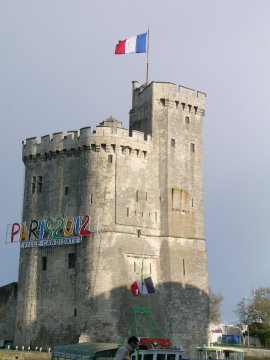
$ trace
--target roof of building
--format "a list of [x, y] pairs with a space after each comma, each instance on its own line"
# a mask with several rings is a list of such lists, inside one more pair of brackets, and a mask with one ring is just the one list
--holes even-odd
[[114, 126], [112, 125], [119, 127], [123, 126], [122, 125], [122, 122], [115, 118], [116, 117], [111, 116], [110, 117], [106, 119], [99, 124], [102, 126]]
[[57, 346], [52, 349], [52, 359], [58, 357], [67, 359], [80, 360], [94, 360], [100, 357], [114, 357], [115, 354], [118, 348], [118, 344], [106, 343], [91, 343], [87, 342], [85, 343], [73, 344]]

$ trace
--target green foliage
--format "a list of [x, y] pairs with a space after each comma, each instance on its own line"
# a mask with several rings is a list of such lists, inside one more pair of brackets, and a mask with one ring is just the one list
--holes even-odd
[[252, 298], [244, 298], [239, 302], [235, 311], [237, 314], [240, 322], [249, 326], [249, 332], [251, 336], [257, 336], [260, 340], [262, 345], [269, 347], [270, 345], [270, 287], [260, 287], [262, 288], [255, 289]]

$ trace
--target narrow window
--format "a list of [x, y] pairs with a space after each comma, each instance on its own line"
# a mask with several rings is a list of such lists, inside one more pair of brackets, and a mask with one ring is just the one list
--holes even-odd
[[141, 230], [139, 228], [137, 231], [138, 238], [142, 237], [141, 236]]
[[194, 106], [195, 114], [197, 113], [198, 107], [196, 106]]
[[92, 206], [93, 202], [93, 196], [94, 195], [90, 194], [90, 203]]
[[78, 309], [74, 308], [74, 317], [77, 317], [77, 310]]
[[157, 212], [155, 212], [155, 219], [157, 222]]
[[69, 254], [68, 255], [68, 268], [75, 268], [76, 256], [76, 254], [75, 253], [71, 253]]
[[176, 106], [176, 110], [177, 109], [179, 105], [179, 101], [175, 101]]
[[36, 185], [36, 183], [32, 183], [31, 185], [31, 189], [32, 193], [35, 193]]
[[144, 214], [144, 213], [142, 212], [141, 214], [143, 218]]
[[134, 262], [134, 272], [136, 272], [136, 262]]
[[46, 257], [42, 257], [42, 270], [45, 271], [46, 271], [47, 267], [47, 257], [45, 256]]
[[69, 191], [69, 187], [67, 185], [65, 188], [65, 195], [68, 195]]
[[38, 185], [37, 189], [38, 193], [41, 193], [42, 191], [42, 176], [38, 176], [38, 184], [36, 185]]
[[135, 216], [137, 215], [136, 209], [134, 212]]
[[191, 107], [190, 103], [188, 106], [189, 110], [190, 113], [191, 111], [192, 105]]
[[186, 103], [185, 105], [185, 103], [181, 103], [183, 111], [185, 108]]
[[140, 201], [139, 200], [139, 191], [137, 189], [136, 194], [136, 202]]
[[36, 191], [36, 176], [33, 176], [32, 179], [31, 189], [32, 193], [35, 193]]
[[146, 200], [147, 202], [148, 196], [147, 191], [146, 193], [146, 198], [145, 196]]
[[108, 163], [112, 163], [113, 159], [113, 156], [112, 155], [108, 155]]
[[150, 274], [152, 274], [152, 267], [150, 262]]
[[192, 197], [192, 207], [194, 207], [194, 199]]
[[149, 218], [151, 218], [151, 213], [149, 211]]
[[194, 153], [195, 151], [195, 145], [196, 144], [192, 143], [190, 145], [190, 151]]
[[190, 119], [187, 115], [185, 118], [185, 122], [186, 124], [190, 124]]
[[183, 275], [185, 276], [186, 275], [185, 266], [185, 261], [183, 258]]
[[127, 217], [129, 217], [129, 207], [127, 207]]
[[175, 139], [172, 138], [171, 141], [171, 146], [174, 147], [175, 147]]

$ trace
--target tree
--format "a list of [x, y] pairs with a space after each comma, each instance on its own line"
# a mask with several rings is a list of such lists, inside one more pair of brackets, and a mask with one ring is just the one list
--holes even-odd
[[235, 311], [238, 315], [239, 321], [248, 326], [248, 331], [250, 331], [250, 335], [257, 336], [260, 338], [262, 344], [266, 345], [270, 344], [270, 287], [261, 287], [257, 289], [254, 289], [252, 298], [244, 298], [238, 303]]
[[209, 292], [210, 306], [210, 322], [216, 324], [220, 323], [221, 319], [220, 307], [222, 302], [224, 298], [220, 293], [216, 293], [216, 294], [211, 291], [211, 288]]

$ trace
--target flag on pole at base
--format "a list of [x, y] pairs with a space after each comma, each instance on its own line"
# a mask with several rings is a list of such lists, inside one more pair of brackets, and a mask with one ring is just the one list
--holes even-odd
[[141, 280], [136, 281], [131, 285], [130, 289], [133, 295], [135, 296], [144, 295], [152, 293], [155, 293], [155, 290], [152, 279], [151, 277]]
[[115, 50], [115, 54], [139, 53], [146, 53], [147, 51], [147, 45], [146, 47], [147, 41], [147, 33], [142, 33], [144, 34], [137, 35], [125, 40], [120, 40], [116, 46]]

